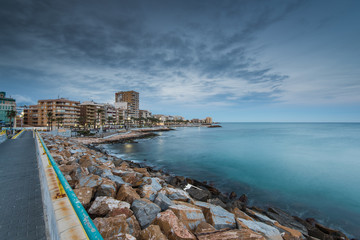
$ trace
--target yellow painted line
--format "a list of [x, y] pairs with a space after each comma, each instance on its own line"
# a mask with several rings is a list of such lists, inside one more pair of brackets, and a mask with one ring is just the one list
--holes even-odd
[[[59, 190], [61, 195], [65, 196], [68, 200], [68, 197], [61, 183], [56, 174], [55, 174], [57, 181]], [[80, 220], [78, 215], [77, 215], [75, 210], [72, 204], [70, 203], [70, 205], [74, 212], [76, 217], [78, 220], [80, 224], [81, 228], [83, 231], [86, 237], [86, 239], [90, 239], [89, 238]], [[52, 168], [52, 165], [50, 160], [45, 150], [44, 146], [39, 139], [38, 135], [37, 137], [36, 135], [38, 143], [40, 144], [44, 152], [45, 155], [46, 153], [46, 159], [47, 157], [49, 165], [50, 166], [47, 166]], [[38, 132], [37, 134], [39, 134]], [[68, 201], [70, 202], [70, 200]]]
[[[56, 175], [56, 177], [59, 189], [61, 195], [63, 195], [67, 196], [65, 191], [60, 181]], [[44, 152], [44, 156], [45, 154], [47, 159], [48, 159], [48, 163], [49, 163], [48, 167], [52, 167], [50, 160], [45, 151], [45, 149], [42, 143], [39, 141], [41, 146], [42, 146]]]
[[19, 133], [12, 137], [12, 139], [16, 139], [25, 129], [24, 129], [19, 132]]

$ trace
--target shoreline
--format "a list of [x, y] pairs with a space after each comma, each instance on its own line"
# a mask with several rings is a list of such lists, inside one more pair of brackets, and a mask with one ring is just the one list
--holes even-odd
[[123, 133], [124, 132], [119, 132], [109, 136], [105, 137], [72, 137], [72, 139], [80, 143], [85, 144], [96, 144], [94, 145], [102, 144], [121, 143], [130, 142], [136, 139], [140, 139], [154, 137], [159, 135], [153, 132], [157, 132], [172, 131], [176, 129], [168, 128], [152, 128], [150, 129], [139, 129], [131, 130], [127, 132]]
[[[156, 136], [151, 129], [143, 131], [135, 131], [102, 141], [98, 139], [94, 141], [81, 141], [77, 138], [62, 139], [62, 141], [73, 142], [72, 145], [68, 143], [64, 145], [71, 148], [75, 145], [81, 144], [83, 148], [95, 151], [104, 157], [109, 158], [116, 162], [126, 163], [131, 169], [145, 169], [149, 173], [149, 177], [162, 179], [167, 185], [189, 192], [190, 196], [197, 201], [204, 201], [219, 206], [231, 212], [236, 208], [252, 219], [276, 228], [282, 231], [282, 238], [286, 240], [295, 239], [301, 239], [311, 237], [321, 239], [348, 239], [342, 232], [328, 228], [317, 223], [315, 219], [302, 219], [297, 217], [293, 217], [289, 214], [279, 209], [271, 207], [267, 210], [264, 210], [255, 206], [247, 206], [248, 200], [246, 195], [243, 195], [238, 198], [235, 192], [231, 192], [230, 195], [226, 195], [206, 182], [202, 182], [192, 179], [180, 176], [174, 176], [146, 165], [146, 163], [137, 163], [127, 160], [123, 160], [112, 155], [105, 151], [99, 146], [100, 144], [121, 143], [138, 139]], [[295, 233], [289, 229], [296, 231], [301, 232], [302, 237], [298, 236], [294, 238], [294, 236], [291, 237], [287, 236]], [[281, 227], [274, 225], [276, 220]], [[134, 189], [138, 190], [136, 185]]]

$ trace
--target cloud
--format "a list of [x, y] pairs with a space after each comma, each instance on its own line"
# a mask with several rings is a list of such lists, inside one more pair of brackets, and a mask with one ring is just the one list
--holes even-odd
[[37, 101], [33, 100], [31, 97], [19, 95], [18, 94], [15, 94], [11, 96], [16, 100], [16, 104], [19, 106], [24, 105], [29, 105], [36, 104]]
[[[261, 47], [255, 49], [251, 47], [260, 32], [285, 19], [303, 4], [303, 1], [291, 1], [279, 4], [266, 1], [198, 1], [194, 2], [184, 1], [107, 1], [103, 4], [96, 1], [79, 2], [67, 1], [4, 1], [0, 14], [0, 28], [3, 33], [0, 37], [0, 72], [20, 84], [30, 81], [38, 88], [45, 88], [40, 93], [50, 98], [58, 95], [79, 100], [112, 101], [114, 92], [121, 90], [139, 90], [142, 97], [157, 104], [172, 103], [185, 106], [210, 104], [219, 105], [230, 105], [251, 102], [267, 103], [288, 101], [292, 98], [288, 94], [295, 91], [285, 83], [291, 78], [290, 73], [279, 71], [258, 57]], [[34, 94], [31, 98], [38, 98]]]

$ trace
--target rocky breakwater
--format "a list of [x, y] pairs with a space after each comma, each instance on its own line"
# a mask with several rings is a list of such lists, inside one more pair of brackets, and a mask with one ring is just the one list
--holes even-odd
[[191, 240], [195, 239], [204, 240], [219, 239], [228, 240], [232, 239], [281, 240], [319, 239], [328, 240], [337, 239], [347, 240], [346, 236], [340, 232], [322, 226], [312, 219], [303, 220], [292, 216], [280, 210], [272, 208], [265, 210], [259, 208], [247, 206], [247, 198], [244, 194], [239, 199], [234, 192], [227, 196], [211, 186], [195, 180], [166, 174], [148, 167], [144, 168], [137, 164], [119, 159], [88, 148], [77, 141], [60, 137], [44, 136], [45, 142], [60, 169], [94, 222], [104, 239], [150, 239]]

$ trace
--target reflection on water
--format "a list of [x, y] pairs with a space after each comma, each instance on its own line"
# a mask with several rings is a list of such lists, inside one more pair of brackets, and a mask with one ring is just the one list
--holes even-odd
[[238, 194], [247, 193], [254, 203], [275, 205], [298, 215], [322, 219], [325, 224], [336, 227], [340, 226], [355, 235], [360, 237], [360, 191], [358, 187], [360, 180], [360, 124], [319, 124], [239, 123], [237, 124], [223, 124], [223, 128], [212, 129], [204, 128], [179, 128], [175, 131], [165, 132], [158, 137], [140, 140], [133, 144], [116, 144], [106, 146], [113, 152], [119, 154], [125, 154], [125, 159], [141, 161], [146, 160], [146, 164], [165, 169], [177, 175], [183, 175], [201, 180], [208, 180], [224, 191], [236, 190]]

